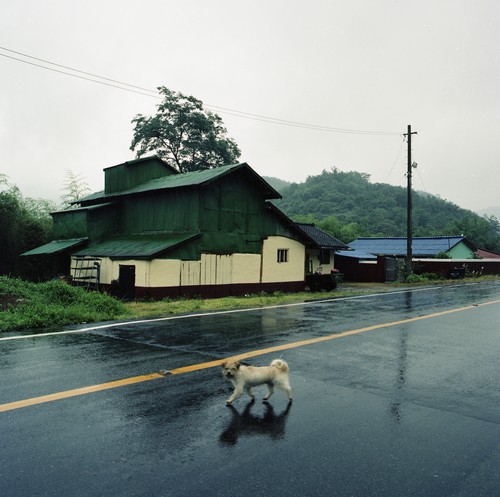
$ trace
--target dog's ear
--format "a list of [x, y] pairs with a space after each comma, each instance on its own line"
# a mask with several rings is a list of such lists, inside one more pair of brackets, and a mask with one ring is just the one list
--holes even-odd
[[238, 361], [239, 362], [235, 362], [235, 365], [237, 369], [239, 369], [241, 365], [242, 364]]
[[221, 367], [224, 368], [226, 367], [227, 363], [227, 361], [225, 361], [221, 363]]

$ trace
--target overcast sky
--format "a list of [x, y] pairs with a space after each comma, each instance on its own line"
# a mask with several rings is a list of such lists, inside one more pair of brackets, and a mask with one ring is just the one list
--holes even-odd
[[[43, 62], [32, 57], [146, 89], [162, 86], [194, 96], [219, 114], [243, 153], [241, 158], [260, 174], [297, 182], [332, 168], [369, 173], [372, 181], [406, 186], [407, 145], [402, 136], [412, 125], [412, 159], [419, 164], [413, 178], [413, 186], [476, 212], [499, 205], [500, 55], [500, 2], [496, 0], [214, 0], [2, 0], [0, 23], [0, 171], [27, 196], [59, 201], [67, 169], [85, 178], [92, 191], [103, 190], [103, 168], [131, 160], [132, 118], [137, 114], [153, 115], [159, 100], [151, 93], [143, 94], [85, 80], [97, 78]], [[55, 71], [71, 72], [78, 78]], [[34, 63], [55, 69], [45, 70]]]

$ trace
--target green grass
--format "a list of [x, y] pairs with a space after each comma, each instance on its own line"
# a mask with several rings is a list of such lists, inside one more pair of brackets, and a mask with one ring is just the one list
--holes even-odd
[[44, 283], [31, 283], [16, 279], [1, 276], [0, 281], [0, 302], [3, 310], [0, 314], [0, 331], [15, 330], [30, 328], [39, 328], [57, 325], [65, 325], [86, 322], [104, 321], [114, 319], [127, 312], [123, 303], [105, 294], [96, 292], [88, 292], [81, 288], [71, 286], [59, 281], [52, 281]]
[[331, 292], [313, 292], [256, 294], [246, 296], [209, 299], [166, 299], [159, 301], [137, 301], [124, 303], [104, 293], [92, 292], [57, 281], [52, 281], [45, 283], [30, 283], [19, 279], [0, 276], [0, 331], [17, 330], [103, 321], [140, 319], [198, 312], [212, 312], [221, 310], [254, 308], [349, 296], [375, 292], [383, 292], [422, 285], [437, 285], [484, 281], [498, 278], [494, 276], [451, 281], [421, 281], [410, 284], [406, 283], [385, 284], [381, 283], [349, 283], [341, 284], [338, 289]]
[[123, 318], [129, 317], [140, 318], [157, 317], [195, 312], [212, 312], [221, 310], [255, 308], [267, 306], [280, 305], [324, 299], [344, 297], [376, 292], [381, 293], [409, 287], [443, 285], [499, 279], [495, 276], [484, 276], [480, 278], [468, 278], [460, 280], [450, 280], [420, 279], [412, 283], [405, 282], [397, 283], [350, 283], [340, 284], [338, 288], [330, 292], [308, 292], [288, 293], [276, 292], [272, 294], [255, 294], [238, 297], [229, 297], [210, 299], [166, 299], [159, 301], [139, 301], [126, 303], [127, 314]]

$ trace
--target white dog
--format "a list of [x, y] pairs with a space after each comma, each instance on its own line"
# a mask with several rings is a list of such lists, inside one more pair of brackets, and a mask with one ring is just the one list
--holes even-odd
[[268, 389], [268, 394], [262, 400], [267, 401], [273, 393], [274, 386], [277, 386], [286, 392], [290, 401], [292, 400], [292, 393], [288, 377], [289, 366], [284, 360], [276, 359], [271, 362], [270, 366], [260, 367], [246, 366], [237, 361], [232, 361], [228, 360], [221, 364], [223, 376], [231, 382], [235, 389], [232, 395], [226, 402], [229, 405], [235, 400], [245, 391], [253, 401], [255, 398], [252, 392], [252, 387], [260, 385], [266, 384]]

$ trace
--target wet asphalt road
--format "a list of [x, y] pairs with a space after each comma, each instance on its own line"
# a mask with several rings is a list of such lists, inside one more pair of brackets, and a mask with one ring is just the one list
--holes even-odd
[[[247, 363], [261, 365], [280, 355], [289, 362], [294, 399], [290, 405], [282, 391], [276, 391], [269, 404], [240, 398], [230, 407], [224, 406], [231, 389], [214, 367], [0, 412], [0, 495], [4, 497], [45, 496], [302, 496], [423, 496], [490, 497], [500, 495], [500, 284], [493, 282], [395, 293], [260, 310], [189, 317], [135, 325], [127, 324], [73, 334], [13, 339], [18, 333], [0, 333], [0, 364], [0, 407], [15, 401], [211, 361], [238, 354], [373, 326], [372, 330], [250, 358]], [[420, 315], [426, 319], [407, 321]]]

